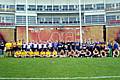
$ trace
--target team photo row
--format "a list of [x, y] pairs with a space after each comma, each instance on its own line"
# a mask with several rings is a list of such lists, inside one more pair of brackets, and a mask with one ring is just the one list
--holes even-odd
[[119, 57], [120, 53], [120, 50], [119, 45], [116, 41], [102, 42], [93, 42], [92, 40], [84, 41], [83, 43], [77, 42], [68, 41], [66, 42], [56, 42], [58, 41], [54, 42], [47, 41], [35, 42], [37, 41], [28, 42], [28, 43], [21, 40], [20, 40], [16, 42], [15, 41], [7, 42], [8, 43], [1, 42], [0, 47], [0, 49], [1, 53], [8, 57], [26, 58], [29, 57]]

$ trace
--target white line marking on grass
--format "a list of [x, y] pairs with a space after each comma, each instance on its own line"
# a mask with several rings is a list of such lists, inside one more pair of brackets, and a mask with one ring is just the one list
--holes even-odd
[[71, 80], [82, 79], [102, 79], [115, 78], [120, 78], [120, 76], [98, 76], [94, 77], [55, 77], [51, 78], [53, 77], [49, 78], [3, 78], [1, 77], [0, 79], [7, 80], [34, 80], [32, 79], [37, 80], [69, 80], [73, 79]]

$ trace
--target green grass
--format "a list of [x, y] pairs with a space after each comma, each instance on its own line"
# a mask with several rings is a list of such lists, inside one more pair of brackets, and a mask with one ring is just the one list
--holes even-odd
[[[40, 78], [57, 77], [85, 77], [108, 76], [120, 76], [120, 58], [0, 58], [0, 79], [1, 77], [8, 78], [27, 78]], [[103, 80], [120, 80], [120, 78], [112, 78], [110, 79], [102, 79]], [[101, 80], [101, 79], [97, 79], [97, 80]]]

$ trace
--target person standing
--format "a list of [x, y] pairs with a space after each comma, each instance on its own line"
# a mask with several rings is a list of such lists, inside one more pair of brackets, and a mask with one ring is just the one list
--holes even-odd
[[112, 57], [112, 43], [110, 42], [108, 42], [108, 46], [109, 52], [109, 57]]
[[4, 42], [0, 42], [0, 48], [2, 51], [2, 56], [4, 53], [4, 49], [5, 47]]

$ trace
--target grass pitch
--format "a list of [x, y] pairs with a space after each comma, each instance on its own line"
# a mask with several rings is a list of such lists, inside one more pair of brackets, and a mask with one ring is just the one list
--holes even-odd
[[[1, 80], [3, 78], [44, 78], [42, 79], [47, 78], [65, 78], [69, 77], [69, 79], [71, 79], [75, 77], [87, 77], [110, 76], [120, 76], [120, 58], [0, 58], [0, 76]], [[110, 78], [98, 78], [90, 79], [93, 80], [120, 80], [120, 77], [114, 77]], [[83, 78], [78, 78], [79, 80]], [[89, 78], [88, 79], [90, 80]]]

